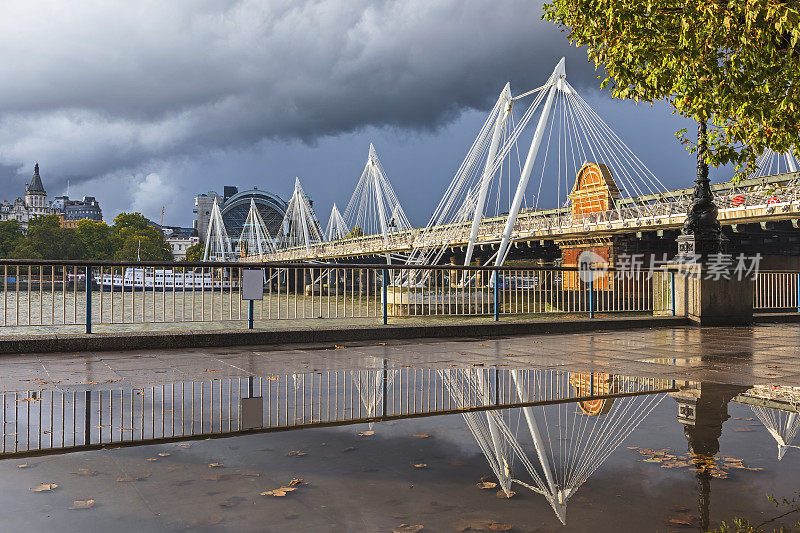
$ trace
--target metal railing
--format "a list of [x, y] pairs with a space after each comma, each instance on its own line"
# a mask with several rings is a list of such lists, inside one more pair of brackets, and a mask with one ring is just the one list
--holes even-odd
[[[1, 260], [0, 265], [0, 332], [20, 328], [27, 333], [51, 333], [53, 326], [83, 326], [89, 334], [95, 326], [111, 329], [142, 325], [168, 327], [172, 323], [241, 322], [251, 327], [281, 320], [373, 319], [387, 323], [389, 318], [412, 317], [488, 316], [497, 320], [502, 316], [548, 314], [593, 316], [597, 313], [639, 313], [674, 314], [673, 278], [668, 271], [579, 270], [575, 268], [538, 268], [378, 265], [248, 263], [195, 263], [40, 261]], [[263, 281], [263, 299], [249, 302], [242, 290], [243, 270], [258, 270]]]
[[[0, 457], [26, 455], [96, 448], [108, 445], [131, 445], [233, 435], [237, 433], [271, 431], [321, 426], [342, 425], [535, 405], [545, 405], [668, 392], [676, 390], [672, 380], [544, 370], [515, 370], [517, 379], [512, 378], [510, 369], [486, 368], [400, 368], [376, 357], [376, 368], [367, 370], [341, 370], [168, 383], [144, 387], [85, 388], [81, 390], [43, 389], [0, 393]], [[477, 382], [486, 383], [480, 391], [473, 386]], [[516, 386], [524, 382], [522, 394]]]
[[776, 311], [800, 311], [800, 272], [782, 271], [760, 271], [756, 276], [754, 290], [754, 310], [763, 312]]

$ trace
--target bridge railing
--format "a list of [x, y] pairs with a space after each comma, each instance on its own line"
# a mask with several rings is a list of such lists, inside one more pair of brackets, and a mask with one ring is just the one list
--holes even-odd
[[[457, 316], [481, 316], [498, 320], [503, 316], [541, 315], [594, 317], [596, 313], [632, 313], [665, 314], [675, 313], [672, 274], [662, 271], [579, 270], [575, 268], [536, 267], [538, 268], [437, 266], [249, 263], [28, 261], [0, 259], [0, 334], [42, 334], [60, 331], [106, 331], [140, 329], [175, 329], [175, 324], [193, 324], [192, 328], [229, 324], [235, 327], [268, 327], [295, 322], [312, 325], [331, 320], [358, 323], [398, 321], [409, 317], [438, 318]], [[243, 287], [244, 273], [256, 270], [263, 293], [258, 300], [247, 300]]]
[[800, 272], [794, 271], [760, 271], [756, 276], [754, 290], [754, 311], [759, 312], [775, 312], [800, 311]]
[[[691, 196], [666, 194], [651, 198], [622, 200], [615, 208], [600, 212], [575, 215], [564, 209], [557, 213], [522, 209], [516, 222], [512, 238], [516, 239], [535, 234], [545, 237], [551, 233], [561, 234], [609, 229], [615, 227], [633, 227], [682, 223], [691, 201]], [[342, 257], [396, 252], [464, 245], [469, 239], [471, 226], [468, 221], [427, 228], [411, 229], [390, 233], [387, 240], [383, 235], [368, 235], [312, 244], [310, 252], [304, 247], [282, 249], [269, 258], [284, 261], [300, 261], [312, 257]], [[726, 189], [714, 198], [718, 207], [731, 218], [755, 213], [759, 216], [786, 215], [800, 211], [800, 189], [796, 180], [789, 180], [785, 184], [773, 183], [751, 184], [747, 187]], [[506, 222], [504, 217], [485, 218], [479, 226], [477, 240], [478, 244], [493, 244], [499, 241]]]

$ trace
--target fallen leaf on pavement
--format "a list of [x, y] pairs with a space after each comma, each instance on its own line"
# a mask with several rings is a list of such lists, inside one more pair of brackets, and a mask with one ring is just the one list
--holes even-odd
[[43, 483], [31, 489], [34, 492], [48, 492], [52, 491], [58, 487], [59, 485], [55, 483]]
[[75, 500], [72, 506], [68, 508], [71, 510], [86, 509], [92, 508], [95, 504], [95, 499], [88, 499], [86, 500]]
[[293, 487], [283, 487], [269, 491], [261, 492], [260, 495], [267, 496], [280, 497], [284, 497], [287, 493], [297, 490]]
[[493, 489], [497, 487], [497, 483], [489, 482], [481, 482], [477, 484], [477, 487], [483, 490], [488, 489]]
[[415, 525], [405, 524], [405, 523], [395, 527], [392, 531], [392, 533], [416, 533], [424, 529], [423, 525], [419, 524]]

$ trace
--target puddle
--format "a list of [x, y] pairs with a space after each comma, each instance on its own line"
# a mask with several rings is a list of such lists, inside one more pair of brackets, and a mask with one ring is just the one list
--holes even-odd
[[[345, 370], [188, 381], [133, 388], [101, 383], [90, 386], [1, 392], [3, 439], [0, 454], [0, 522], [7, 531], [38, 529], [144, 531], [613, 531], [624, 529], [665, 531], [710, 528], [741, 515], [757, 524], [785, 512], [768, 501], [766, 495], [790, 498], [800, 487], [799, 388], [665, 380], [638, 376], [501, 367], [431, 368], [395, 365], [376, 359], [370, 370]], [[795, 524], [800, 512], [768, 525]]]

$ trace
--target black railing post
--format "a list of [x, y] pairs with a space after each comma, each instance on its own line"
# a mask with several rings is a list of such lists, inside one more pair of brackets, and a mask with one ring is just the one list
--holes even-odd
[[594, 318], [595, 314], [594, 309], [594, 276], [593, 271], [590, 267], [587, 271], [589, 275], [589, 296], [588, 300], [589, 306], [589, 318]]
[[[676, 311], [676, 302], [675, 297], [676, 293], [675, 288], [675, 272], [671, 270], [670, 275], [670, 288], [671, 296], [670, 294], [671, 302], [671, 315], [675, 317]], [[799, 304], [798, 310], [800, 311], [800, 299]]]
[[85, 273], [85, 291], [86, 299], [85, 308], [86, 314], [85, 331], [88, 335], [92, 333], [92, 291], [91, 268], [90, 266], [86, 266]]
[[254, 300], [248, 300], [248, 329], [254, 329]]
[[494, 269], [493, 274], [493, 305], [494, 321], [499, 321], [499, 289], [498, 285], [499, 280], [498, 271]]
[[85, 417], [84, 424], [85, 422], [84, 435], [84, 445], [91, 445], [91, 423], [92, 425], [91, 416], [91, 390], [85, 390]]
[[388, 269], [383, 269], [382, 278], [382, 321], [383, 325], [388, 325], [388, 279], [389, 273]]
[[383, 362], [383, 368], [382, 391], [382, 408], [383, 416], [386, 417], [387, 415], [387, 391], [388, 385], [387, 380], [388, 376], [387, 371], [387, 361], [384, 357]]

